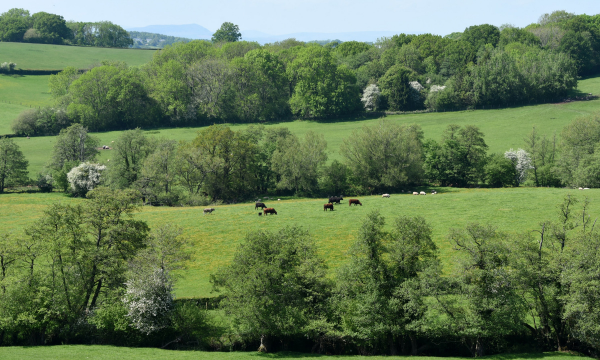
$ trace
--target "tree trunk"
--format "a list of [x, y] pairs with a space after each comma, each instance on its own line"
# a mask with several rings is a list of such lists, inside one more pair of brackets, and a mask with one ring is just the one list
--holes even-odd
[[477, 357], [481, 357], [485, 355], [485, 349], [482, 341], [479, 337], [476, 342], [476, 355]]
[[398, 352], [397, 345], [393, 336], [391, 336], [389, 337], [390, 355], [393, 356], [399, 355], [398, 354]]
[[416, 356], [418, 353], [418, 345], [416, 337], [414, 334], [409, 334], [409, 336], [411, 343], [411, 354], [412, 356]]
[[258, 349], [258, 352], [268, 353], [268, 349], [266, 345], [267, 344], [267, 340], [265, 335], [261, 335], [261, 343]]

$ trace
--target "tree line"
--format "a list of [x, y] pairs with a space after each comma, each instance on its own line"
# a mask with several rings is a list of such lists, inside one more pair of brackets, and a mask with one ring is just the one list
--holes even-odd
[[[463, 32], [444, 37], [430, 34], [414, 35], [402, 34], [380, 40], [374, 44], [358, 42], [305, 43], [290, 39], [262, 46], [257, 43], [243, 41], [236, 25], [226, 22], [213, 36], [212, 40], [173, 44], [156, 53], [149, 63], [139, 68], [129, 68], [125, 64], [105, 62], [82, 75], [68, 68], [62, 73], [51, 77], [50, 86], [55, 102], [54, 107], [24, 113], [15, 123], [14, 132], [22, 135], [55, 134], [68, 123], [80, 123], [94, 131], [116, 130], [162, 126], [199, 126], [220, 122], [249, 123], [298, 118], [331, 118], [356, 115], [371, 111], [443, 111], [455, 109], [501, 107], [563, 100], [576, 85], [578, 76], [597, 73], [600, 68], [595, 59], [600, 54], [599, 17], [558, 12], [540, 18], [539, 22], [522, 29], [507, 25], [500, 28], [487, 24], [469, 27]], [[22, 116], [37, 119], [39, 126], [20, 126]]]
[[125, 48], [133, 45], [133, 41], [127, 32], [121, 27], [108, 21], [98, 22], [85, 22], [65, 21], [62, 16], [45, 12], [40, 12], [32, 14], [27, 10], [19, 8], [13, 8], [0, 15], [0, 41], [7, 42], [22, 42], [52, 44], [61, 44], [82, 46], [115, 47]]
[[[385, 120], [355, 130], [343, 140], [339, 150], [340, 158], [329, 161], [326, 137], [310, 131], [300, 138], [285, 127], [267, 127], [254, 124], [236, 132], [226, 125], [211, 125], [200, 130], [192, 141], [178, 141], [153, 136], [139, 129], [123, 131], [109, 146], [103, 145], [80, 124], [74, 124], [60, 131], [49, 162], [41, 173], [31, 181], [27, 171], [28, 162], [15, 142], [9, 138], [0, 138], [0, 189], [35, 183], [41, 192], [57, 190], [82, 197], [91, 189], [103, 185], [116, 189], [136, 189], [144, 202], [155, 205], [207, 205], [217, 202], [233, 203], [255, 199], [264, 195], [319, 197], [344, 195], [351, 196], [406, 192], [419, 186], [483, 187], [512, 187], [516, 186], [594, 188], [600, 187], [598, 147], [600, 143], [600, 115], [592, 114], [575, 119], [562, 130], [560, 136], [544, 134], [535, 126], [522, 140], [522, 148], [490, 153], [483, 134], [477, 126], [449, 124], [439, 139], [426, 139], [419, 125], [399, 125]], [[100, 163], [95, 159], [101, 151], [110, 151], [110, 160]]]
[[0, 234], [0, 343], [4, 345], [29, 344], [86, 343], [222, 350], [255, 349], [265, 352], [292, 350], [339, 354], [388, 354], [481, 356], [500, 352], [523, 351], [573, 350], [596, 356], [600, 348], [598, 270], [600, 237], [589, 211], [589, 203], [568, 194], [557, 208], [557, 218], [542, 222], [535, 231], [520, 233], [500, 231], [492, 225], [473, 223], [448, 230], [447, 239], [452, 245], [454, 262], [444, 269], [428, 222], [422, 217], [403, 216], [387, 220], [376, 211], [367, 214], [342, 265], [330, 273], [310, 233], [299, 227], [249, 233], [238, 247], [231, 262], [213, 273], [210, 280], [219, 296], [210, 306], [221, 310], [217, 319], [208, 309], [208, 301], [173, 300], [174, 270], [182, 269], [189, 258], [189, 244], [179, 228], [169, 224], [152, 229], [132, 215], [139, 209], [134, 191], [100, 187], [88, 192], [86, 201], [75, 205], [55, 204], [21, 234]]

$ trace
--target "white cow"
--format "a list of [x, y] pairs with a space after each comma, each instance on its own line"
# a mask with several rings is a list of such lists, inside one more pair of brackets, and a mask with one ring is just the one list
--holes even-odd
[[426, 192], [422, 191], [421, 190], [420, 195], [426, 195]]
[[206, 208], [203, 210], [204, 214], [208, 214], [206, 213], [211, 214], [214, 210], [215, 212], [215, 208]]
[[417, 192], [413, 192], [413, 195], [419, 195], [419, 193]]
[[388, 193], [384, 194], [383, 193], [382, 198], [390, 198], [390, 194], [386, 194]]

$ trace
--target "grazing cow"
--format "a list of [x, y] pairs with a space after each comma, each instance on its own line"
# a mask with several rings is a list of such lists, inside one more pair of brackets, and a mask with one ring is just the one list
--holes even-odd
[[357, 205], [361, 205], [362, 207], [362, 203], [357, 199], [350, 199], [349, 202], [349, 206], [353, 205], [351, 204]]
[[390, 198], [390, 194], [386, 194], [388, 193], [384, 194], [383, 193], [382, 198]]
[[342, 196], [337, 197], [335, 196], [331, 196], [333, 197], [329, 197], [328, 201], [330, 202], [328, 203], [336, 203], [340, 204], [340, 201], [344, 199], [343, 198]]
[[204, 214], [208, 214], [206, 213], [211, 214], [214, 210], [215, 212], [215, 208], [206, 208], [203, 210]]
[[277, 215], [277, 213], [274, 208], [267, 208], [263, 210], [263, 212], [265, 215], [269, 214], [273, 214]]
[[334, 210], [334, 207], [332, 203], [326, 203], [328, 204], [324, 204], [324, 211], [328, 211], [326, 210], [329, 209], [332, 211]]
[[437, 194], [437, 191], [433, 190], [432, 192], [432, 196], [433, 195]]
[[411, 194], [415, 195], [419, 195], [419, 193], [418, 192], [414, 192]]
[[426, 195], [426, 192], [422, 191], [421, 190], [420, 195]]
[[258, 207], [259, 208], [263, 209], [267, 207], [264, 203], [260, 202], [256, 202], [255, 205], [255, 211]]

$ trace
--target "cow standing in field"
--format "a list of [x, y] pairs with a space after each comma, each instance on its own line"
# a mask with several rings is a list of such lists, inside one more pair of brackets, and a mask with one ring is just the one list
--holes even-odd
[[328, 198], [330, 204], [331, 203], [335, 203], [340, 204], [341, 200], [343, 200], [343, 197], [341, 196], [337, 197], [333, 196]]
[[261, 202], [256, 202], [255, 205], [255, 210], [259, 208], [263, 209], [268, 207], [263, 203]]
[[353, 205], [351, 204], [358, 205], [362, 206], [362, 203], [357, 199], [350, 199], [349, 202], [349, 206]]
[[382, 198], [390, 198], [390, 194], [386, 194], [388, 193], [384, 194], [383, 193]]
[[264, 215], [271, 214], [273, 214], [277, 215], [277, 213], [274, 208], [267, 208], [263, 210]]
[[332, 211], [334, 210], [334, 207], [332, 203], [326, 203], [328, 204], [324, 204], [324, 211], [328, 211], [326, 210], [328, 209]]
[[215, 208], [206, 208], [203, 210], [204, 214], [212, 214], [213, 211], [215, 211]]

